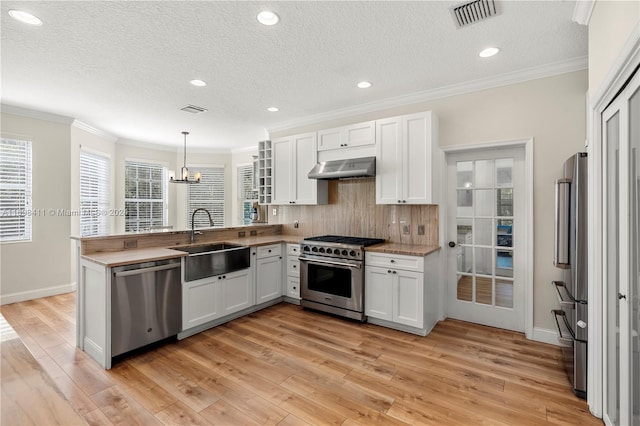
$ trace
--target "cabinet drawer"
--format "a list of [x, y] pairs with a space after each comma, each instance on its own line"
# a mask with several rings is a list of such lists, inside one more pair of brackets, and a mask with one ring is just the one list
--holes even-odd
[[403, 270], [419, 272], [424, 272], [424, 257], [379, 253], [371, 253], [367, 252], [365, 255], [365, 266], [376, 266], [386, 268], [402, 269]]
[[272, 256], [280, 256], [282, 253], [281, 244], [272, 244], [274, 245], [261, 246], [257, 248], [257, 258], [259, 259]]
[[287, 246], [287, 254], [289, 255], [298, 256], [300, 253], [300, 244], [296, 244], [288, 243]]
[[286, 296], [296, 299], [300, 299], [299, 279], [295, 277], [287, 277], [287, 287], [285, 292]]
[[293, 259], [290, 255], [287, 260], [287, 275], [290, 276], [294, 276], [299, 277], [300, 274], [299, 269], [299, 261], [297, 257], [293, 257]]

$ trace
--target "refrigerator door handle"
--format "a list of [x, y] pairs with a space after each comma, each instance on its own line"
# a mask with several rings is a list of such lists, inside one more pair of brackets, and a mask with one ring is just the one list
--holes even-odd
[[555, 213], [555, 234], [554, 257], [553, 262], [556, 267], [566, 269], [570, 267], [569, 260], [570, 218], [570, 203], [571, 179], [557, 179], [555, 185], [556, 206]]
[[561, 281], [552, 281], [552, 284], [556, 291], [558, 300], [561, 306], [567, 307], [575, 309], [575, 303], [577, 302], [571, 294], [566, 287], [565, 283]]

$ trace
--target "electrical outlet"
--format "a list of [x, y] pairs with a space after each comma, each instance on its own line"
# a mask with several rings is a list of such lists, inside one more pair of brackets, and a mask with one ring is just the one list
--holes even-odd
[[272, 213], [275, 217], [277, 214], [277, 209], [275, 208], [273, 208]]
[[124, 248], [127, 249], [137, 248], [137, 240], [125, 240], [124, 243]]
[[250, 230], [250, 236], [257, 236], [257, 230]]
[[410, 226], [408, 225], [402, 225], [402, 230], [403, 234], [407, 235], [410, 234]]
[[299, 228], [299, 222], [298, 220], [294, 220], [294, 223], [293, 224], [295, 229]]
[[245, 231], [239, 231], [238, 233], [238, 237], [245, 237], [246, 234]]
[[418, 225], [417, 232], [418, 235], [425, 235], [425, 225]]

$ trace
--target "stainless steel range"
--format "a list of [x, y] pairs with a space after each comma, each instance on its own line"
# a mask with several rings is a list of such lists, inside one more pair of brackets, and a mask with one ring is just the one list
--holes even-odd
[[307, 238], [301, 242], [300, 268], [301, 306], [358, 320], [364, 321], [364, 247], [382, 243], [383, 239], [328, 235], [317, 237]]

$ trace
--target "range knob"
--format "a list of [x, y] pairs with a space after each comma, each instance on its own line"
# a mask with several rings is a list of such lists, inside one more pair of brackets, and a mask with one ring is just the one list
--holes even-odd
[[332, 252], [333, 252], [331, 248], [327, 248], [326, 251], [327, 254], [332, 254]]
[[308, 252], [310, 251], [310, 247], [308, 246], [304, 246], [303, 249], [303, 251]]
[[345, 251], [344, 248], [341, 252], [341, 253], [343, 256], [347, 256], [348, 253], [346, 249]]
[[312, 252], [318, 252], [318, 248], [316, 247], [312, 247]]
[[322, 247], [320, 247], [318, 251], [320, 253], [324, 253], [325, 251], [326, 250]]
[[353, 250], [352, 249], [349, 253], [349, 254], [351, 257], [355, 257], [356, 256], [356, 252]]

